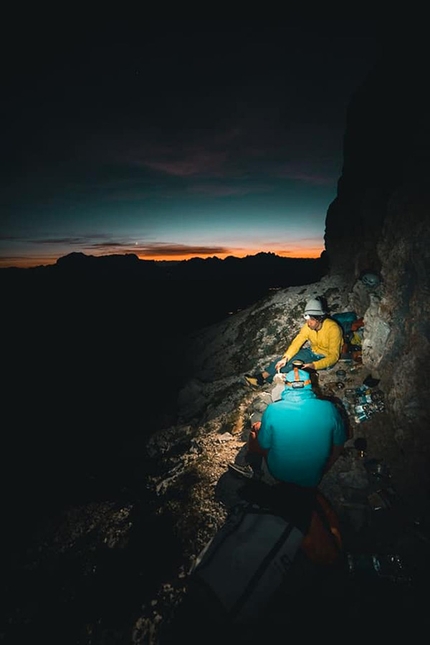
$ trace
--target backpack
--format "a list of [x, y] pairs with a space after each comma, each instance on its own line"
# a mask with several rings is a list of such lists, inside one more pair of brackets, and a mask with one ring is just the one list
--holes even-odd
[[190, 579], [201, 598], [205, 597], [216, 608], [220, 617], [236, 625], [252, 622], [266, 606], [285, 580], [296, 556], [303, 539], [303, 533], [294, 524], [284, 517], [258, 505], [247, 502], [239, 502], [231, 511], [225, 523], [203, 549], [197, 558], [190, 573]]
[[352, 324], [357, 320], [357, 316], [355, 312], [352, 311], [350, 312], [333, 313], [330, 317], [336, 321], [342, 328], [344, 336], [348, 336], [351, 331]]
[[337, 322], [342, 327], [343, 337], [343, 343], [341, 351], [342, 357], [349, 358], [359, 361], [361, 356], [362, 334], [362, 327], [364, 326], [364, 322], [363, 318], [357, 318], [356, 312], [344, 312], [340, 313], [331, 314], [331, 318]]

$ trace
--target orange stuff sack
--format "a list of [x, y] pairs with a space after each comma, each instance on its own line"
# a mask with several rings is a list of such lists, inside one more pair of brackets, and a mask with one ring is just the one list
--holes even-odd
[[363, 327], [364, 325], [364, 318], [362, 317], [360, 318], [359, 318], [351, 324], [351, 331], [354, 332]]
[[342, 554], [343, 547], [340, 526], [337, 516], [333, 508], [326, 498], [318, 491], [316, 497], [316, 504], [312, 514], [309, 529], [302, 542], [301, 549], [305, 554], [313, 563], [321, 565], [333, 565], [338, 561]]

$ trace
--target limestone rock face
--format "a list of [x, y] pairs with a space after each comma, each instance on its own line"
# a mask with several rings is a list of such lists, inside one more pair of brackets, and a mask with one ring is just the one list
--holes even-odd
[[[430, 169], [430, 143], [428, 119], [429, 101], [424, 95], [421, 73], [423, 60], [419, 46], [392, 46], [388, 41], [379, 62], [367, 80], [352, 99], [348, 113], [344, 150], [344, 165], [337, 196], [327, 212], [325, 240], [331, 275], [343, 276], [346, 287], [351, 289], [351, 300], [365, 321], [365, 336], [363, 346], [363, 363], [380, 379], [386, 396], [391, 428], [381, 428], [381, 440], [389, 452], [395, 444], [404, 463], [399, 469], [406, 479], [408, 472], [411, 481], [404, 483], [408, 490], [421, 491], [424, 500], [428, 494], [430, 411], [428, 392], [429, 383], [430, 229], [430, 192], [428, 188]], [[358, 280], [365, 271], [375, 271], [381, 278], [381, 286], [370, 294]]]

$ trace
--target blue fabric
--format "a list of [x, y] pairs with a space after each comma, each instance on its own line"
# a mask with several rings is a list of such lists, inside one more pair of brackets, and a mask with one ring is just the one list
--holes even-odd
[[353, 323], [357, 320], [357, 316], [355, 312], [344, 312], [340, 313], [331, 314], [331, 318], [340, 324], [343, 330], [344, 334], [347, 334], [351, 332], [351, 328]]
[[[323, 355], [314, 353], [309, 348], [305, 348], [300, 350], [286, 364], [279, 372], [286, 373], [293, 369], [293, 361], [297, 360], [301, 360], [305, 363], [310, 363], [315, 361], [323, 357]], [[277, 362], [283, 357], [278, 357], [262, 370], [266, 372], [270, 375], [266, 379], [268, 383], [272, 383], [274, 375], [277, 373], [276, 366]]]
[[267, 465], [272, 476], [277, 480], [307, 487], [315, 487], [319, 484], [333, 445], [343, 445], [347, 438], [345, 424], [336, 406], [330, 401], [317, 398], [312, 389], [306, 388], [295, 390], [286, 387], [280, 400], [268, 405], [263, 414], [261, 426], [258, 436], [258, 442], [263, 450], [268, 450]]

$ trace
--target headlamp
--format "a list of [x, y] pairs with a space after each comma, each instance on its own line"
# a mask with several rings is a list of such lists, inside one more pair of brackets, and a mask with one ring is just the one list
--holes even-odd
[[[303, 380], [300, 379], [299, 372], [299, 368], [298, 366], [294, 366], [294, 373], [295, 377], [294, 381], [287, 381], [286, 380], [285, 385], [294, 389], [299, 389], [304, 388], [306, 384], [307, 385], [311, 384], [311, 379]], [[301, 361], [297, 360], [293, 362], [296, 363], [304, 363]]]

